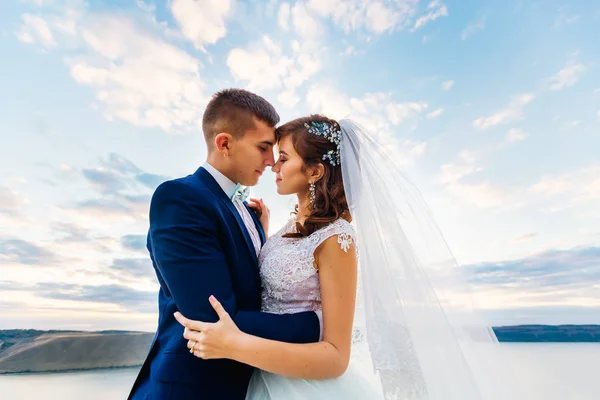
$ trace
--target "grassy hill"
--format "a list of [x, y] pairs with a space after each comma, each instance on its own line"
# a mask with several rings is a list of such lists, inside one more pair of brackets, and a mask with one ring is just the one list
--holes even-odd
[[140, 366], [145, 358], [153, 338], [153, 333], [129, 332], [88, 332], [54, 331], [49, 332], [25, 330], [22, 336], [17, 335], [19, 331], [10, 331], [0, 331], [0, 340], [3, 344], [0, 348], [0, 374], [28, 372], [44, 372]]
[[[0, 330], [0, 374], [32, 372], [57, 372], [62, 371], [125, 367], [138, 367], [143, 363], [153, 338], [154, 333], [123, 331], [107, 331], [91, 332], [69, 331], [6, 330]], [[523, 325], [519, 326], [494, 327], [500, 342], [600, 342], [600, 325], [562, 325], [558, 326], [536, 325]]]

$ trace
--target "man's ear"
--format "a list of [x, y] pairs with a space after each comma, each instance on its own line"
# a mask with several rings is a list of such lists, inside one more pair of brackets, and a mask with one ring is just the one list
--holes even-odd
[[216, 149], [223, 154], [227, 156], [229, 155], [230, 151], [230, 147], [232, 143], [232, 136], [231, 134], [222, 132], [222, 133], [217, 134], [214, 141]]

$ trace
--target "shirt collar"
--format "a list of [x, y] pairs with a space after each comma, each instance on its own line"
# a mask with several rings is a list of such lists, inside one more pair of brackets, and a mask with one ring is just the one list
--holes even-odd
[[216, 181], [228, 197], [231, 198], [234, 194], [238, 187], [238, 185], [232, 181], [206, 161], [203, 166], [207, 171]]

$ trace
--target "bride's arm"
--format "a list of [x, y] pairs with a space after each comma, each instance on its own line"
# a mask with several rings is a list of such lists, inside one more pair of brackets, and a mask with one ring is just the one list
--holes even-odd
[[[322, 379], [338, 377], [346, 371], [350, 357], [352, 330], [356, 297], [357, 273], [357, 262], [353, 243], [345, 252], [340, 246], [335, 235], [324, 241], [315, 252], [315, 259], [318, 266], [321, 289], [323, 324], [323, 341], [317, 343], [295, 344], [270, 340], [247, 334], [238, 330], [232, 322], [222, 320], [215, 324], [192, 325], [190, 321], [178, 316], [178, 320], [186, 326], [184, 337], [190, 339], [189, 348], [197, 342], [194, 348], [195, 354], [202, 358], [229, 358], [275, 374], [306, 379]], [[219, 312], [217, 304], [216, 310], [226, 318], [226, 313]], [[192, 331], [188, 328], [200, 330], [202, 333]]]

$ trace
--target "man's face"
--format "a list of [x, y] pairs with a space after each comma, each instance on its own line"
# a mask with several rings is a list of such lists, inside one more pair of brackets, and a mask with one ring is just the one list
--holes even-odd
[[275, 128], [258, 119], [254, 118], [255, 128], [247, 131], [243, 137], [232, 141], [229, 158], [233, 166], [239, 183], [245, 186], [253, 186], [257, 184], [260, 177], [267, 166], [273, 166], [274, 162], [274, 158], [273, 147], [275, 143]]

